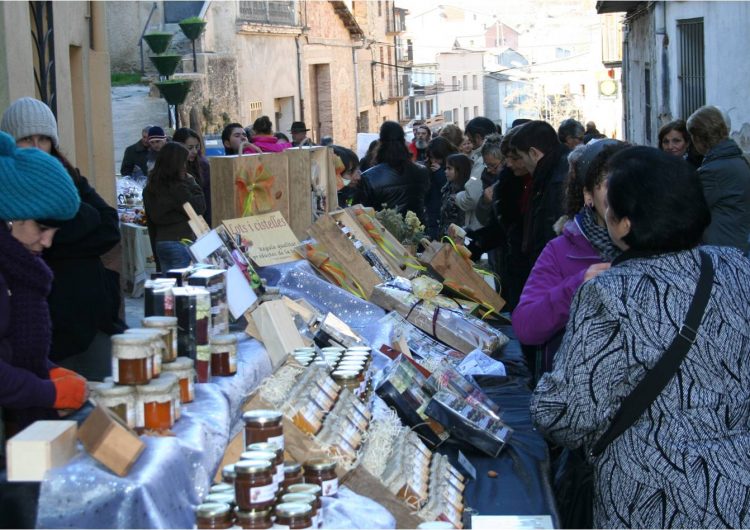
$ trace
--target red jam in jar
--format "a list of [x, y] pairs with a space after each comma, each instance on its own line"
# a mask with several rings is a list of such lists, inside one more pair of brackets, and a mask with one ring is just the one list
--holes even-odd
[[277, 489], [273, 479], [273, 465], [270, 461], [262, 460], [244, 460], [235, 464], [235, 498], [237, 506], [244, 511], [261, 510], [271, 508], [275, 501]]
[[284, 439], [282, 422], [283, 414], [279, 411], [263, 409], [259, 409], [245, 412], [242, 417], [245, 425], [244, 429], [245, 437], [245, 446], [255, 443], [263, 442], [274, 443], [283, 450], [284, 448]]
[[306, 483], [316, 484], [321, 487], [323, 496], [332, 496], [336, 494], [338, 490], [338, 478], [336, 472], [336, 462], [331, 460], [322, 458], [317, 458], [306, 461], [303, 466], [304, 470], [304, 478]]

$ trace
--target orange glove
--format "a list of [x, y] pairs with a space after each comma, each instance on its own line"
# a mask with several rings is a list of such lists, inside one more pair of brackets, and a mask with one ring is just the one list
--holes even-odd
[[53, 408], [58, 409], [77, 409], [81, 407], [86, 400], [87, 389], [86, 380], [80, 376], [76, 375], [74, 376], [66, 376], [52, 380], [55, 387], [56, 397]]
[[63, 377], [70, 376], [81, 377], [80, 375], [73, 371], [66, 369], [62, 367], [57, 366], [49, 371], [49, 378], [53, 381], [59, 379]]

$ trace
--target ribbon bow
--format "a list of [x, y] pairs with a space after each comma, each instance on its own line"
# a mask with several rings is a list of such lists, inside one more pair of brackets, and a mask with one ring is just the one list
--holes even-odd
[[272, 210], [276, 201], [270, 192], [275, 181], [275, 176], [271, 175], [265, 168], [263, 164], [259, 164], [253, 172], [247, 167], [242, 167], [236, 175], [235, 185], [238, 199], [238, 208], [242, 213], [243, 217]]

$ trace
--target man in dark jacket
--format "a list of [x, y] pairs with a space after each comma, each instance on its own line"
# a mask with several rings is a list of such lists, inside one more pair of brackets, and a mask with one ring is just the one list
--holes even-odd
[[376, 155], [377, 165], [364, 172], [361, 180], [362, 204], [380, 211], [384, 207], [394, 209], [405, 215], [407, 211], [413, 211], [424, 224], [424, 201], [429, 185], [429, 172], [426, 168], [413, 163], [406, 143], [404, 131], [400, 124], [392, 121], [386, 121], [380, 126], [379, 145]]
[[698, 171], [711, 214], [711, 222], [704, 234], [703, 239], [704, 244], [737, 247], [746, 255], [750, 246], [750, 166], [736, 142], [728, 137], [729, 129], [720, 110], [712, 106], [704, 106], [695, 111], [688, 119], [687, 126], [695, 148], [704, 158]]
[[563, 213], [563, 184], [568, 172], [568, 163], [567, 156], [570, 151], [559, 141], [557, 133], [551, 125], [545, 122], [536, 120], [522, 125], [511, 139], [510, 148], [518, 153], [526, 167], [533, 176], [530, 211], [531, 215], [526, 217], [531, 229], [524, 231], [523, 252], [529, 254], [533, 265], [546, 243], [556, 236], [553, 226]]
[[121, 176], [132, 175], [136, 166], [145, 177], [148, 173], [147, 163], [149, 150], [148, 132], [151, 127], [149, 124], [142, 129], [142, 136], [139, 141], [127, 147], [124, 153], [121, 165], [120, 172]]

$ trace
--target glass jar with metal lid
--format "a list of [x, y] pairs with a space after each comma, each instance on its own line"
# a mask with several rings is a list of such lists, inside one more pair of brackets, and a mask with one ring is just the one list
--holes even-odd
[[282, 481], [281, 488], [282, 492], [286, 492], [290, 486], [303, 483], [304, 478], [303, 477], [301, 464], [296, 462], [285, 462], [284, 467], [284, 480]]
[[233, 521], [231, 508], [229, 504], [212, 502], [210, 503], [204, 503], [197, 506], [195, 511], [196, 515], [196, 525], [198, 529], [227, 529], [233, 527]]
[[272, 473], [273, 482], [277, 489], [278, 489], [283, 479], [283, 452], [280, 458], [275, 451], [269, 451], [249, 450], [241, 453], [240, 458], [241, 461], [250, 460], [268, 460], [273, 464]]
[[235, 464], [228, 464], [223, 467], [221, 472], [222, 478], [223, 483], [232, 485], [233, 487], [236, 477]]
[[234, 495], [234, 489], [233, 485], [221, 482], [223, 483], [213, 484], [209, 489], [209, 494], [220, 493], [225, 494], [229, 494]]
[[102, 383], [91, 389], [92, 399], [97, 405], [107, 408], [119, 417], [129, 428], [135, 428], [136, 424], [136, 395], [135, 388], [131, 386], [121, 385], [116, 385], [110, 382], [108, 383]]
[[237, 345], [238, 341], [236, 336], [231, 334], [223, 334], [221, 335], [216, 335], [210, 338], [211, 348], [211, 374], [214, 376], [230, 376], [235, 374], [237, 370]]
[[291, 485], [287, 488], [289, 493], [304, 493], [314, 495], [318, 497], [322, 496], [322, 490], [321, 486], [317, 484], [307, 483], [301, 484], [295, 484]]
[[357, 371], [349, 370], [334, 370], [331, 375], [334, 381], [343, 388], [347, 388], [353, 393], [357, 391], [360, 385], [359, 374]]
[[276, 516], [276, 524], [291, 529], [304, 529], [313, 528], [312, 519], [312, 506], [301, 503], [282, 503], [277, 505], [275, 510]]
[[264, 510], [244, 511], [237, 508], [235, 511], [236, 524], [244, 529], [259, 530], [268, 529], [273, 527], [270, 510]]
[[142, 327], [152, 329], [162, 329], [168, 332], [163, 338], [165, 342], [166, 349], [162, 360], [166, 363], [174, 361], [177, 357], [177, 318], [168, 316], [152, 316], [142, 319]]
[[175, 420], [173, 391], [174, 379], [156, 379], [145, 385], [137, 386], [138, 401], [139, 401], [136, 413], [136, 426], [151, 430], [163, 430], [170, 429], [173, 425]]
[[124, 331], [124, 334], [138, 334], [150, 337], [151, 341], [152, 357], [152, 378], [158, 378], [161, 373], [164, 352], [166, 348], [162, 337], [164, 333], [164, 330], [157, 329], [137, 328], [130, 328]]
[[151, 380], [153, 375], [151, 338], [138, 334], [121, 334], [111, 336], [112, 350], [112, 375], [114, 383], [124, 385], [145, 385]]
[[227, 493], [210, 493], [204, 498], [204, 503], [213, 502], [229, 504], [233, 510], [235, 505], [234, 496], [234, 491]]
[[273, 465], [269, 460], [243, 460], [235, 464], [235, 500], [238, 507], [243, 511], [268, 509], [273, 506], [277, 489], [272, 477]]
[[336, 494], [338, 490], [338, 478], [336, 472], [336, 462], [332, 460], [324, 458], [317, 458], [306, 461], [303, 466], [305, 483], [318, 484], [321, 487], [323, 496], [331, 496]]
[[174, 374], [178, 380], [180, 395], [180, 399], [181, 403], [188, 403], [194, 401], [194, 390], [195, 378], [194, 363], [192, 359], [185, 357], [180, 357], [172, 362], [163, 364], [162, 368], [164, 374]]
[[284, 439], [282, 423], [283, 414], [279, 411], [263, 409], [259, 409], [245, 412], [242, 417], [245, 425], [244, 431], [245, 435], [245, 446], [254, 443], [263, 442], [274, 443], [284, 449]]
[[281, 503], [301, 503], [310, 505], [312, 508], [312, 519], [313, 527], [315, 528], [319, 527], [322, 522], [322, 516], [321, 509], [322, 503], [319, 497], [310, 494], [300, 493], [286, 493], [281, 498]]
[[273, 462], [275, 466], [275, 474], [274, 478], [279, 488], [284, 480], [284, 450], [279, 447], [277, 443], [262, 442], [250, 444], [246, 448], [246, 452], [264, 452], [271, 453], [275, 455]]

